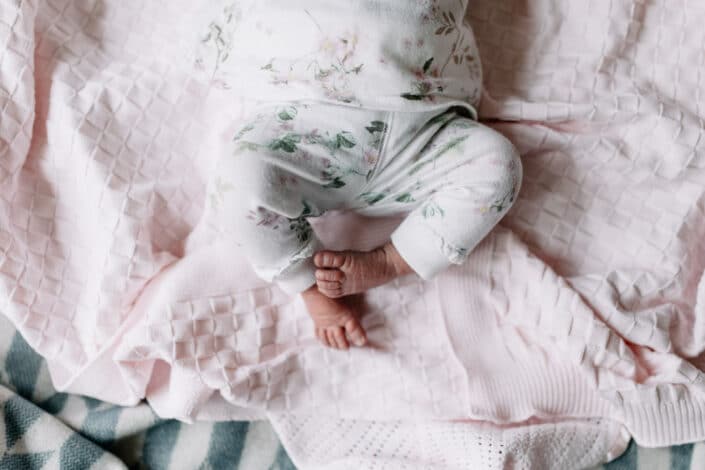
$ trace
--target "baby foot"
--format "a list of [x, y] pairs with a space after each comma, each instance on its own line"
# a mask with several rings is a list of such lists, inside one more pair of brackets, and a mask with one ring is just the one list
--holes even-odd
[[328, 297], [335, 298], [362, 292], [366, 290], [386, 283], [398, 276], [408, 274], [413, 271], [399, 254], [390, 241], [384, 245], [368, 252], [354, 251], [334, 251], [326, 250], [317, 252], [314, 257], [314, 263], [318, 268], [315, 273], [319, 290]]
[[340, 349], [348, 349], [349, 345], [348, 338], [357, 346], [364, 346], [367, 342], [366, 334], [350, 308], [341, 301], [329, 298], [320, 292], [315, 284], [301, 294], [310, 315], [314, 322], [316, 336], [325, 346]]

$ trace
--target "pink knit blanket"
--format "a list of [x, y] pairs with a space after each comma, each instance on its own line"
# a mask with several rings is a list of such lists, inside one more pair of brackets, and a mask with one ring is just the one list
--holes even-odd
[[[612, 0], [573, 2], [502, 0], [472, 0], [469, 15], [481, 50], [486, 88], [480, 117], [513, 140], [521, 151], [525, 172], [521, 195], [510, 213], [461, 267], [454, 267], [428, 283], [412, 274], [370, 291], [357, 302], [373, 346], [344, 352], [325, 349], [316, 342], [303, 302], [256, 278], [237, 248], [220, 237], [213, 222], [201, 217], [214, 156], [247, 105], [194, 77], [188, 52], [204, 28], [195, 11], [204, 0], [0, 0], [0, 309], [47, 360], [56, 388], [130, 406], [145, 397], [160, 415], [186, 420], [271, 419], [296, 463], [305, 468], [515, 468], [527, 462], [539, 468], [589, 466], [619, 455], [631, 435], [643, 446], [660, 446], [705, 439], [705, 138], [705, 6], [698, 1]], [[362, 219], [351, 213], [335, 212], [311, 221], [320, 237], [331, 248], [370, 249], [386, 239], [400, 218]]]

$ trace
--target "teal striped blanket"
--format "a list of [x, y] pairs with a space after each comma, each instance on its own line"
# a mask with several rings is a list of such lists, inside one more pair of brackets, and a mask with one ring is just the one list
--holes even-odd
[[55, 469], [77, 470], [90, 469], [253, 469], [284, 470], [295, 469], [268, 422], [228, 422], [187, 424], [158, 418], [146, 403], [133, 407], [120, 407], [86, 397], [56, 392], [52, 385], [44, 359], [35, 352], [15, 330], [6, 318], [0, 315], [0, 434], [0, 470]]
[[[0, 431], [4, 436], [0, 440], [0, 470], [51, 469], [81, 470], [86, 469], [125, 469], [204, 470], [227, 469], [258, 470], [283, 470], [296, 469], [268, 422], [228, 422], [187, 424], [158, 418], [145, 402], [135, 407], [120, 407], [86, 397], [56, 392], [52, 385], [44, 359], [33, 351], [5, 317], [0, 316]], [[609, 470], [699, 470], [705, 468], [705, 443], [691, 444], [660, 449], [639, 448], [632, 442], [624, 454], [602, 468]]]

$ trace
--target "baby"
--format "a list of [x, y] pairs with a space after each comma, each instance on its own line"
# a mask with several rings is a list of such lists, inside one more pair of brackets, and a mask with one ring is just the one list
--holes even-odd
[[[464, 20], [468, 0], [244, 0], [227, 3], [204, 36], [198, 65], [214, 82], [234, 95], [257, 100], [257, 104], [220, 158], [210, 188], [210, 210], [220, 211], [226, 231], [240, 243], [256, 274], [292, 295], [300, 293], [315, 325], [316, 336], [326, 346], [342, 349], [366, 344], [367, 337], [356, 315], [341, 297], [365, 291], [412, 272], [427, 281], [452, 264], [463, 264], [469, 253], [505, 215], [515, 200], [522, 178], [521, 162], [513, 145], [500, 134], [478, 123], [476, 110], [481, 94], [482, 73], [473, 33]], [[406, 214], [388, 242], [369, 252], [325, 250], [307, 220], [333, 209], [352, 210], [371, 216]]]

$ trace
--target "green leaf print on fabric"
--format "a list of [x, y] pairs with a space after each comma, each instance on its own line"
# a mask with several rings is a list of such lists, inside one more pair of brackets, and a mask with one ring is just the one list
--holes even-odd
[[350, 133], [345, 131], [337, 134], [336, 137], [336, 145], [338, 149], [342, 147], [347, 148], [354, 148], [357, 144], [354, 136]]
[[246, 134], [251, 131], [255, 128], [254, 124], [250, 123], [245, 126], [233, 137], [233, 141], [237, 141], [241, 139]]
[[480, 208], [480, 212], [484, 214], [494, 210], [497, 213], [502, 213], [508, 210], [515, 201], [519, 187], [519, 177], [517, 173], [517, 165], [516, 161], [512, 161], [507, 165], [507, 169], [511, 172], [511, 185], [507, 191], [505, 192], [503, 196], [495, 200], [489, 207], [485, 206]]
[[447, 35], [451, 33], [455, 28], [455, 23], [456, 23], [454, 14], [451, 12], [443, 12], [442, 15], [443, 22], [442, 26], [438, 28], [435, 32], [436, 35]]
[[303, 136], [306, 144], [321, 145], [328, 149], [331, 155], [334, 156], [339, 149], [344, 148], [351, 149], [357, 146], [357, 140], [352, 133], [345, 131], [340, 131], [332, 138], [327, 131], [325, 136], [320, 135], [317, 129], [314, 130]]
[[409, 171], [409, 175], [412, 175], [421, 170], [425, 166], [429, 164], [433, 163], [440, 157], [456, 147], [469, 138], [469, 136], [465, 135], [451, 140], [442, 146], [436, 151], [434, 156], [430, 159], [416, 165]]
[[445, 126], [449, 122], [456, 119], [457, 115], [452, 112], [444, 112], [434, 117], [428, 121], [428, 125], [441, 124], [441, 127]]
[[466, 257], [468, 253], [468, 250], [464, 248], [460, 248], [456, 247], [456, 253], [458, 257]]
[[[217, 22], [212, 22], [209, 26], [209, 33], [201, 41], [206, 44], [210, 43], [215, 46], [217, 53], [217, 63], [218, 65], [227, 60], [232, 46], [232, 44], [224, 38], [224, 30], [223, 26], [216, 23]], [[232, 20], [232, 13], [226, 13], [225, 19], [225, 23], [230, 23]]]
[[476, 121], [469, 119], [456, 119], [451, 123], [450, 127], [452, 128], [465, 129], [474, 128], [478, 126], [478, 124]]
[[293, 107], [289, 106], [291, 107], [286, 107], [278, 111], [277, 116], [280, 120], [284, 121], [288, 121], [292, 120], [297, 116], [298, 112], [297, 108]]
[[254, 210], [249, 210], [246, 218], [254, 222], [258, 226], [268, 227], [273, 230], [278, 230], [281, 223], [288, 219], [263, 207], [258, 207]]
[[379, 156], [379, 151], [385, 135], [388, 130], [388, 125], [382, 121], [376, 120], [371, 122], [365, 128], [370, 135], [370, 138], [368, 144], [369, 148], [363, 153], [368, 161], [368, 164], [373, 164]]
[[[327, 159], [322, 157], [318, 160], [324, 167], [321, 171], [322, 187], [336, 189], [346, 186], [348, 175], [357, 175], [368, 178], [371, 174], [370, 167], [378, 160], [378, 152], [374, 147], [378, 146], [384, 133], [387, 129], [387, 125], [381, 121], [373, 121], [365, 128], [370, 135], [369, 141], [360, 146], [359, 139], [354, 133], [347, 130], [341, 130], [330, 132], [324, 132], [316, 128], [302, 128], [294, 125], [300, 109], [295, 106], [284, 106], [274, 110], [273, 115], [277, 121], [277, 127], [281, 134], [262, 144], [256, 142], [241, 140], [244, 135], [257, 126], [257, 121], [249, 125], [239, 132], [235, 139], [239, 141], [238, 151], [249, 150], [257, 152], [267, 149], [288, 154], [294, 159], [312, 162], [313, 155], [317, 155], [321, 153], [314, 151], [309, 146], [319, 146], [327, 149], [330, 155]], [[359, 152], [359, 158], [339, 158], [339, 152], [349, 152], [355, 149], [355, 157]]]
[[230, 191], [234, 189], [233, 185], [224, 181], [219, 177], [214, 181], [214, 186], [210, 195], [210, 202], [212, 208], [217, 209], [224, 201], [225, 193]]
[[270, 149], [275, 151], [277, 150], [281, 150], [288, 153], [293, 153], [297, 150], [297, 146], [301, 141], [301, 135], [292, 133], [289, 133], [282, 137], [271, 142], [269, 146]]
[[435, 58], [430, 58], [424, 62], [420, 69], [416, 69], [415, 73], [417, 80], [412, 85], [412, 91], [400, 94], [403, 99], [414, 101], [434, 101], [434, 93], [442, 93], [444, 90], [442, 83], [441, 75], [437, 67], [431, 68]]
[[463, 19], [456, 17], [452, 11], [444, 11], [439, 8], [434, 7], [431, 15], [428, 19], [436, 24], [435, 36], [449, 37], [448, 42], [453, 41], [449, 44], [447, 56], [427, 58], [419, 68], [412, 70], [417, 79], [411, 85], [411, 90], [400, 95], [404, 99], [414, 101], [426, 101], [433, 102], [438, 94], [442, 94], [445, 90], [445, 78], [446, 69], [451, 63], [457, 66], [466, 66], [470, 72], [470, 76], [477, 77], [480, 73], [480, 65], [473, 55], [472, 37], [468, 35], [462, 25]]
[[380, 121], [376, 120], [371, 122], [369, 126], [366, 126], [366, 130], [371, 134], [387, 132], [387, 124], [382, 121]]
[[410, 193], [404, 193], [394, 199], [396, 200], [394, 201], [407, 203], [410, 202], [414, 202], [416, 201], [412, 196]]
[[195, 64], [196, 68], [202, 70], [207, 68], [212, 68], [210, 78], [213, 84], [220, 88], [229, 88], [229, 85], [221, 79], [215, 79], [218, 72], [223, 64], [228, 61], [233, 48], [233, 40], [234, 34], [242, 20], [242, 12], [237, 4], [233, 3], [222, 10], [216, 19], [210, 22], [208, 27], [208, 31], [201, 40], [201, 46], [205, 47], [205, 50], [209, 50], [213, 52], [205, 55], [214, 55], [213, 59], [207, 58], [201, 53], [197, 54]]
[[404, 93], [400, 95], [404, 99], [412, 101], [420, 101], [428, 99], [430, 95], [432, 88], [431, 84], [424, 82], [418, 82], [413, 85], [415, 89], [413, 92]]
[[300, 217], [318, 217], [324, 213], [314, 204], [302, 198], [302, 204], [304, 207]]
[[342, 177], [338, 176], [326, 175], [330, 178], [332, 178], [332, 180], [322, 187], [327, 188], [332, 188], [336, 189], [344, 186], [347, 184], [340, 178]]
[[378, 202], [387, 197], [388, 193], [370, 192], [366, 192], [361, 194], [356, 198], [363, 199], [367, 204], [371, 206]]
[[260, 69], [268, 72], [271, 78], [270, 83], [277, 86], [287, 86], [293, 82], [310, 84], [311, 80], [315, 81], [324, 95], [328, 98], [345, 103], [357, 103], [358, 101], [354, 94], [351, 80], [362, 73], [364, 64], [356, 59], [358, 43], [358, 34], [354, 32], [346, 32], [342, 34], [338, 31], [332, 31], [328, 34], [308, 11], [306, 12], [320, 33], [318, 49], [294, 59], [271, 58], [267, 64], [263, 65]]
[[434, 201], [431, 201], [425, 205], [422, 209], [422, 214], [425, 219], [431, 218], [437, 216], [443, 218], [445, 214], [442, 208]]
[[304, 207], [300, 216], [296, 218], [288, 218], [290, 223], [289, 227], [296, 233], [297, 238], [302, 244], [307, 242], [311, 239], [312, 229], [306, 218], [312, 216], [321, 215], [319, 210], [314, 211], [308, 201], [302, 200], [302, 204]]
[[238, 146], [233, 153], [233, 155], [237, 155], [243, 151], [245, 150], [254, 151], [258, 151], [260, 147], [259, 145], [251, 142], [242, 141], [244, 142], [240, 142]]
[[428, 73], [429, 70], [433, 62], [434, 58], [432, 56], [431, 58], [427, 60], [424, 64], [422, 69], [424, 73]]
[[304, 207], [304, 209], [301, 216], [303, 217], [307, 217], [312, 215], [312, 212], [311, 207], [306, 200], [302, 200], [302, 203]]
[[506, 209], [511, 206], [514, 201], [515, 193], [515, 186], [513, 186], [504, 196], [496, 201], [491, 205], [489, 209], [498, 212], [496, 213], [501, 213]]
[[[458, 21], [452, 11], [437, 11], [434, 19], [440, 26], [435, 30], [435, 35], [440, 36], [446, 36], [455, 33], [455, 38], [448, 56], [439, 73], [442, 76], [446, 68], [452, 60], [454, 64], [459, 65], [467, 61], [471, 63], [475, 61], [471, 53], [470, 38], [467, 37], [463, 28], [459, 27], [462, 20]], [[472, 68], [474, 64], [468, 67]]]
[[300, 243], [304, 243], [308, 242], [311, 238], [312, 233], [312, 229], [308, 222], [306, 221], [305, 217], [302, 216], [294, 219], [289, 219], [290, 223], [290, 229], [295, 232], [296, 236]]
[[458, 247], [452, 244], [447, 242], [444, 238], [441, 238], [441, 251], [452, 263], [457, 264], [461, 264], [465, 262], [469, 253], [468, 249], [462, 247]]

